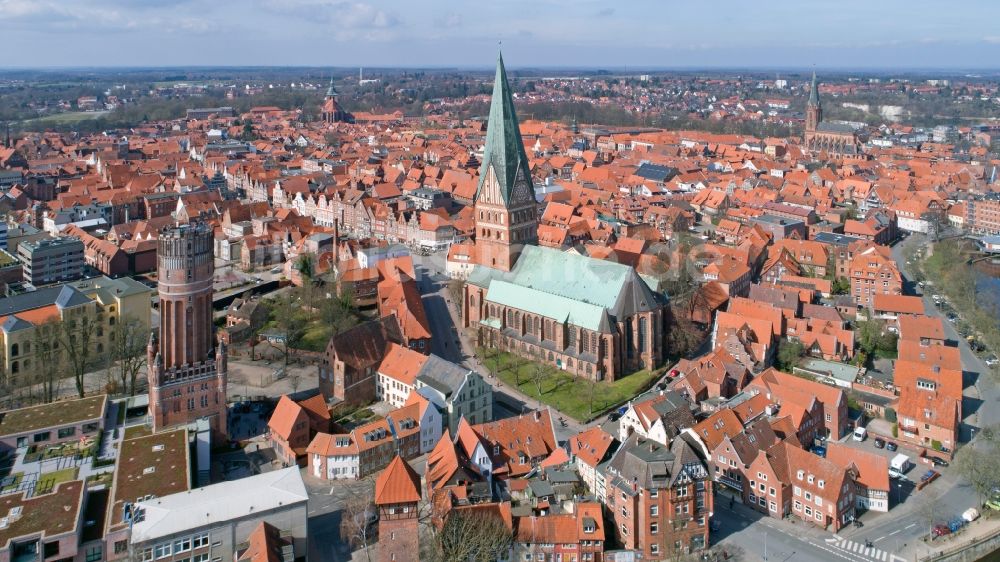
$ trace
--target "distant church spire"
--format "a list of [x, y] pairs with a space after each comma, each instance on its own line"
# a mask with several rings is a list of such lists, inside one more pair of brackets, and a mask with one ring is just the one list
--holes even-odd
[[818, 83], [816, 74], [815, 69], [812, 74], [812, 79], [810, 92], [808, 102], [809, 105], [815, 106], [819, 106], [818, 87]]
[[326, 98], [331, 98], [335, 97], [339, 95], [335, 88], [334, 83], [334, 79], [331, 73], [331, 75], [328, 88], [326, 94]]

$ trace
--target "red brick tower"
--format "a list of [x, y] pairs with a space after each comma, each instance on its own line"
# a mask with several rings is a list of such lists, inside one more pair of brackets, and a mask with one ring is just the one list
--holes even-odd
[[376, 481], [375, 492], [375, 503], [378, 509], [379, 519], [378, 562], [419, 562], [418, 519], [418, 506], [421, 496], [420, 477], [407, 462], [397, 455], [380, 475]]
[[170, 427], [187, 424], [202, 418], [208, 418], [216, 438], [227, 439], [226, 410], [227, 361], [224, 343], [215, 348], [212, 309], [214, 262], [212, 231], [205, 223], [195, 223], [165, 228], [160, 234], [158, 242], [158, 281], [160, 324], [159, 339], [152, 335], [148, 348], [149, 407], [154, 432]]

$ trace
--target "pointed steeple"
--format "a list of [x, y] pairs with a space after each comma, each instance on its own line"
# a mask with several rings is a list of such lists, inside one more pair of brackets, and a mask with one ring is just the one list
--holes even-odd
[[326, 94], [327, 98], [335, 97], [339, 95], [335, 88], [334, 83], [333, 77], [331, 74], [329, 85]]
[[819, 106], [818, 87], [818, 83], [816, 74], [814, 69], [812, 76], [812, 79], [810, 92], [808, 102], [809, 105], [814, 106]]
[[533, 195], [530, 172], [511, 93], [501, 53], [498, 50], [495, 78], [490, 109], [485, 148], [476, 195], [477, 200], [492, 165], [504, 202], [509, 205], [512, 201], [515, 185], [520, 182], [527, 182], [528, 192]]

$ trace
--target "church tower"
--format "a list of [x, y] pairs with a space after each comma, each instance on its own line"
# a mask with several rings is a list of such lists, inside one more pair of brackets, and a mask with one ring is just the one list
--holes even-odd
[[350, 115], [343, 110], [339, 103], [338, 98], [339, 94], [335, 88], [332, 75], [328, 88], [324, 98], [324, 102], [321, 109], [323, 120], [328, 123], [343, 122], [350, 122]]
[[822, 110], [819, 99], [818, 92], [818, 84], [816, 75], [814, 70], [812, 80], [810, 92], [806, 108], [805, 123], [805, 143], [808, 145], [814, 135], [818, 125], [822, 120]]
[[476, 249], [479, 264], [504, 271], [512, 269], [524, 245], [537, 245], [537, 211], [533, 184], [502, 57], [498, 52], [495, 80], [491, 101], [485, 148], [475, 199]]

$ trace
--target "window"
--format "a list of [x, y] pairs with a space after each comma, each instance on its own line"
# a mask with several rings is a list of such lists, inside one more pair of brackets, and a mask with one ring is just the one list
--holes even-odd
[[659, 553], [659, 544], [654, 543], [650, 545], [650, 550], [651, 554], [655, 554], [654, 555]]
[[87, 549], [86, 554], [86, 562], [100, 562], [103, 558], [103, 554], [101, 545], [97, 545], [97, 546]]
[[122, 540], [114, 542], [114, 550], [115, 554], [120, 554], [124, 553], [128, 551], [128, 540]]
[[195, 549], [203, 547], [208, 546], [209, 542], [209, 537], [208, 533], [204, 533], [197, 535], [195, 535], [192, 539], [193, 548]]
[[658, 514], [658, 505], [652, 505], [650, 509], [650, 515], [653, 516], [657, 516]]
[[658, 532], [658, 522], [652, 522], [650, 525], [650, 533], [653, 534], [657, 534]]
[[658, 496], [658, 489], [654, 489], [651, 489], [649, 493], [650, 498], [657, 498]]
[[628, 529], [624, 523], [622, 523], [621, 526], [621, 531], [623, 535], [627, 536], [628, 534]]
[[45, 559], [59, 555], [59, 541], [53, 541], [45, 543], [43, 548], [44, 554]]
[[174, 552], [177, 553], [187, 552], [187, 551], [191, 550], [191, 537], [185, 537], [185, 538], [175, 541], [174, 546]]
[[46, 432], [35, 433], [32, 440], [36, 443], [47, 441], [50, 439], [50, 432], [46, 431]]
[[76, 432], [76, 427], [69, 427], [67, 428], [60, 428], [57, 432], [57, 434], [60, 439], [73, 436]]
[[157, 559], [165, 558], [171, 556], [172, 552], [172, 543], [165, 543], [163, 544], [159, 544], [154, 547], [154, 557]]

